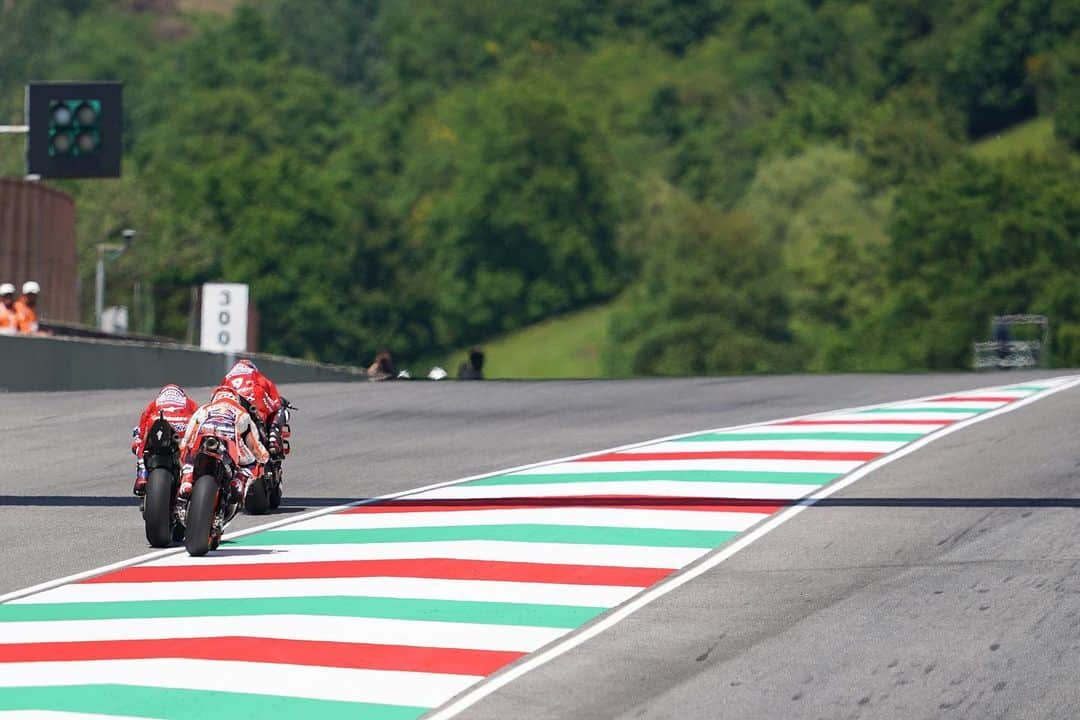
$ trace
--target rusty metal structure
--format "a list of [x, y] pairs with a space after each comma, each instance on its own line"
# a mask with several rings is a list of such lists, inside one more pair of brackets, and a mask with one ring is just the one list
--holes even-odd
[[0, 282], [13, 282], [18, 289], [27, 280], [36, 280], [42, 288], [38, 303], [38, 313], [42, 320], [76, 322], [80, 321], [75, 226], [75, 202], [66, 193], [39, 183], [10, 178], [0, 178]]

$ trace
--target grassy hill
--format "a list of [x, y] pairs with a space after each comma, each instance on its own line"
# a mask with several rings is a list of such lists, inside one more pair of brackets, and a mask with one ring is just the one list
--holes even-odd
[[[608, 321], [618, 301], [613, 302], [547, 320], [478, 345], [485, 351], [485, 375], [489, 378], [535, 379], [546, 378], [595, 378], [604, 376], [600, 355], [607, 336]], [[453, 375], [466, 356], [463, 350], [446, 357], [441, 364]]]
[[1056, 145], [1052, 118], [1044, 117], [1020, 124], [1006, 131], [981, 140], [972, 145], [972, 152], [983, 160], [994, 160], [1031, 154], [1044, 156], [1052, 152]]

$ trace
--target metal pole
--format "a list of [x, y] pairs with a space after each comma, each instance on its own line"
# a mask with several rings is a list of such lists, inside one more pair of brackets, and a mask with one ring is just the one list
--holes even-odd
[[104, 244], [97, 244], [97, 254], [95, 294], [95, 317], [97, 329], [102, 330], [102, 322], [105, 285], [104, 250]]
[[27, 134], [29, 131], [29, 125], [0, 125], [0, 134]]

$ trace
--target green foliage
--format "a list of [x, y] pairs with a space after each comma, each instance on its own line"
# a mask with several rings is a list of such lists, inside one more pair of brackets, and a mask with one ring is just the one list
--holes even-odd
[[638, 28], [649, 38], [667, 51], [680, 55], [693, 45], [702, 41], [713, 31], [716, 25], [729, 17], [733, 3], [729, 0], [613, 0], [612, 5], [614, 22], [621, 28]]
[[407, 243], [430, 250], [439, 288], [436, 308], [441, 321], [437, 340], [476, 339], [551, 315], [613, 293], [615, 218], [597, 150], [590, 142], [592, 120], [581, 115], [539, 76], [528, 83], [509, 82], [493, 84], [479, 91], [448, 96], [421, 125], [406, 167], [407, 184], [420, 189], [409, 211]]
[[1002, 133], [979, 141], [970, 146], [970, 150], [978, 158], [984, 160], [1001, 160], [1011, 158], [1022, 158], [1028, 156], [1033, 156], [1043, 159], [1052, 155], [1057, 149], [1055, 138], [1055, 124], [1052, 118], [1046, 117], [1029, 121]]
[[917, 178], [926, 173], [934, 170], [958, 152], [961, 134], [958, 119], [942, 111], [943, 106], [932, 89], [924, 86], [908, 86], [891, 93], [878, 105], [856, 122], [855, 144], [864, 162], [863, 177], [869, 186], [877, 191]]
[[953, 97], [966, 116], [969, 133], [977, 136], [1006, 127], [1033, 116], [1037, 110], [1036, 91], [1029, 78], [1030, 60], [1039, 54], [1049, 52], [1080, 26], [1080, 3], [1075, 0], [993, 0], [980, 3], [972, 16], [959, 26], [955, 33], [943, 80], [943, 90]]
[[[485, 354], [484, 376], [493, 379], [595, 378], [606, 375], [601, 354], [607, 346], [610, 318], [620, 304], [617, 299], [602, 305], [555, 317], [485, 342], [482, 347]], [[446, 356], [437, 362], [453, 376], [467, 355], [464, 349]], [[414, 375], [426, 373], [432, 364], [413, 364], [417, 371]]]
[[[879, 308], [867, 346], [887, 368], [927, 367], [942, 368], [966, 366], [969, 341], [984, 335], [989, 315], [1000, 313], [1031, 312], [1049, 315], [1058, 333], [1080, 320], [1080, 243], [1080, 201], [1075, 192], [1080, 173], [1074, 165], [1059, 161], [1013, 161], [991, 164], [964, 157], [948, 165], [926, 181], [905, 187], [898, 197], [884, 269], [889, 291]], [[1057, 362], [1075, 365], [1080, 359], [1071, 340], [1059, 348], [1055, 338], [1051, 343]]]
[[[26, 79], [119, 79], [125, 83], [126, 175], [121, 181], [61, 184], [77, 198], [84, 293], [92, 287], [92, 245], [122, 225], [139, 228], [139, 239], [110, 269], [110, 303], [131, 304], [134, 282], [154, 291], [140, 324], [180, 338], [187, 334], [191, 286], [218, 279], [249, 282], [260, 314], [263, 349], [335, 361], [364, 362], [379, 346], [391, 347], [400, 361], [439, 354], [616, 296], [624, 297], [593, 360], [615, 374], [959, 367], [990, 313], [1002, 309], [1048, 312], [1060, 361], [1077, 360], [1075, 200], [1067, 196], [1080, 143], [1080, 0], [762, 0], [262, 0], [222, 17], [181, 14], [176, 3], [93, 0], [9, 0], [0, 4], [0, 122], [19, 122]], [[0, 144], [0, 170], [21, 172], [21, 147]], [[1024, 127], [977, 145], [975, 159], [965, 158], [970, 138], [1002, 132], [1024, 120]]]
[[642, 232], [650, 237], [653, 250], [644, 263], [641, 282], [628, 294], [627, 305], [612, 318], [611, 333], [615, 345], [605, 358], [609, 372], [616, 375], [633, 374], [681, 375], [732, 372], [779, 371], [795, 367], [797, 353], [792, 352], [788, 300], [785, 291], [786, 275], [777, 259], [778, 248], [755, 229], [747, 216], [722, 212], [705, 204], [695, 202], [671, 186], [661, 185], [653, 192]]
[[881, 286], [878, 256], [887, 239], [883, 227], [888, 214], [888, 201], [868, 195], [858, 181], [860, 163], [854, 153], [834, 147], [822, 146], [790, 159], [777, 159], [761, 166], [743, 201], [742, 208], [752, 216], [771, 246], [776, 248], [789, 275], [787, 290], [791, 311], [790, 327], [803, 353], [799, 366], [808, 369], [858, 369], [858, 350], [853, 341], [853, 330], [880, 299]]
[[1076, 151], [1080, 151], [1080, 33], [1075, 33], [1070, 42], [1061, 49], [1055, 61], [1054, 131], [1056, 136]]
[[290, 57], [328, 76], [337, 82], [355, 86], [367, 94], [377, 90], [382, 57], [380, 38], [373, 25], [382, 4], [382, 0], [269, 0], [266, 9], [272, 27], [284, 42], [284, 48]]

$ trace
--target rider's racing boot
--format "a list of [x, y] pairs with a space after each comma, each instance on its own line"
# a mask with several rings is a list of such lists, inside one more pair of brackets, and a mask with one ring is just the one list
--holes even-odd
[[145, 497], [148, 474], [142, 458], [137, 459], [136, 477], [133, 489], [133, 494], [138, 497]]
[[189, 464], [183, 466], [181, 470], [181, 480], [178, 492], [178, 498], [185, 500], [189, 500], [193, 489], [193, 466]]
[[144, 468], [140, 467], [137, 472], [137, 476], [134, 483], [133, 490], [133, 494], [138, 497], [143, 497], [146, 493], [146, 488], [148, 480], [146, 471]]

